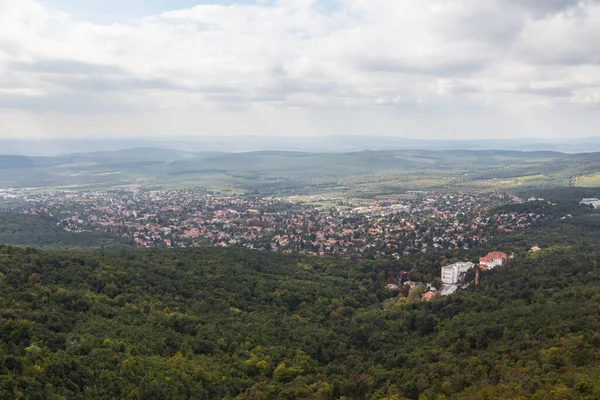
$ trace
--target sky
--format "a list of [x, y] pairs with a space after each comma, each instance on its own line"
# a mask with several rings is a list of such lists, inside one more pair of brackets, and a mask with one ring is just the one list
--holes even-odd
[[544, 138], [600, 137], [600, 0], [580, 0], [89, 0], [0, 0], [0, 138], [124, 138], [243, 135], [306, 136], [310, 139], [324, 135], [375, 135], [425, 139]]

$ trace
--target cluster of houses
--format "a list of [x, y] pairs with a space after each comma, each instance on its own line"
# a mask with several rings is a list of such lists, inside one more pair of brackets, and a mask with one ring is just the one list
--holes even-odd
[[521, 203], [522, 199], [506, 193], [455, 194], [451, 193], [420, 193], [392, 200], [347, 199], [328, 203], [322, 195], [311, 199], [261, 197], [249, 198], [222, 195], [194, 189], [168, 191], [152, 191], [60, 192], [27, 197], [16, 211], [54, 217], [59, 220], [59, 226], [65, 230], [75, 232], [103, 231], [122, 236], [141, 247], [183, 247], [206, 246], [238, 247], [277, 252], [323, 255], [350, 255], [365, 258], [399, 258], [413, 253], [475, 248], [502, 232], [525, 228], [544, 218], [541, 214], [512, 212], [492, 213], [488, 212], [494, 205]]
[[10, 189], [0, 189], [0, 198], [5, 199], [16, 199], [22, 192], [22, 190], [18, 189], [8, 188]]

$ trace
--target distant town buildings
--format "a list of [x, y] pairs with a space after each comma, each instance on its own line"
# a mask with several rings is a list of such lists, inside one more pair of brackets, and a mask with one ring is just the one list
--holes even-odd
[[522, 203], [520, 198], [508, 193], [413, 193], [409, 196], [383, 200], [363, 199], [328, 200], [326, 196], [319, 195], [308, 197], [293, 196], [285, 198], [230, 196], [199, 189], [179, 190], [127, 190], [76, 192], [60, 192], [31, 195], [16, 193], [17, 199], [5, 200], [0, 197], [0, 210], [45, 216], [55, 219], [59, 228], [71, 232], [106, 232], [120, 236], [139, 247], [190, 247], [205, 246], [236, 247], [275, 252], [320, 255], [344, 255], [370, 259], [383, 258], [399, 259], [412, 254], [474, 249], [487, 242], [499, 233], [524, 229], [544, 219], [545, 215], [537, 212], [491, 211], [495, 205]]

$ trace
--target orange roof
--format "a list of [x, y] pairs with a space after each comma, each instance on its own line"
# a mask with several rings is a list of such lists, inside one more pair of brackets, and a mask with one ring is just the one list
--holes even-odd
[[492, 258], [488, 256], [480, 258], [480, 262], [483, 263], [487, 263], [492, 262]]
[[492, 252], [488, 254], [488, 257], [495, 258], [507, 259], [508, 258], [507, 254], [506, 254], [502, 252]]
[[428, 300], [433, 298], [434, 294], [434, 292], [430, 292], [432, 291], [428, 292], [422, 295], [422, 299], [426, 299]]

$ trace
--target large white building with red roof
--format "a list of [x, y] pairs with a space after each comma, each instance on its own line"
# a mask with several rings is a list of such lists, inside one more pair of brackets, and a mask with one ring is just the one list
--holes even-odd
[[490, 252], [487, 256], [480, 258], [480, 270], [489, 270], [493, 269], [497, 267], [502, 267], [508, 265], [509, 261], [509, 258], [507, 254], [502, 252]]

